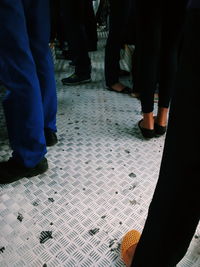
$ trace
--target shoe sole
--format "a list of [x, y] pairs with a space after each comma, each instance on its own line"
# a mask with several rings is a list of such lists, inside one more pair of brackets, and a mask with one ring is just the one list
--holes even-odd
[[76, 85], [78, 85], [86, 83], [91, 82], [91, 79], [87, 79], [89, 80], [85, 80], [80, 82], [72, 83], [62, 82], [64, 86], [65, 85], [73, 85], [71, 86]]

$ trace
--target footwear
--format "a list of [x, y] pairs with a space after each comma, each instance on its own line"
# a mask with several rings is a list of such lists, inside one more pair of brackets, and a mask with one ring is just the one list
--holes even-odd
[[154, 125], [155, 134], [160, 136], [165, 134], [167, 129], [167, 126], [162, 126], [158, 124], [155, 122]]
[[51, 130], [47, 128], [45, 128], [44, 131], [46, 142], [46, 144], [47, 146], [51, 146], [55, 145], [58, 141], [56, 133]]
[[18, 180], [22, 178], [27, 178], [31, 177], [36, 176], [45, 172], [48, 168], [48, 163], [46, 158], [44, 157], [36, 166], [32, 168], [28, 168], [23, 165], [17, 161], [13, 158], [10, 158], [8, 161], [4, 162], [0, 162], [0, 184], [8, 184]]
[[126, 86], [120, 91], [118, 91], [109, 86], [109, 87], [106, 88], [110, 91], [118, 92], [116, 93], [130, 94], [132, 93], [132, 89]]
[[75, 74], [73, 74], [67, 78], [62, 79], [63, 86], [64, 85], [78, 85], [84, 83], [90, 82], [91, 80], [91, 79], [90, 75], [78, 75], [74, 73]]
[[122, 240], [121, 247], [121, 257], [123, 261], [126, 265], [126, 266], [130, 266], [130, 265], [132, 262], [133, 257], [135, 252], [135, 250], [139, 241], [141, 234], [136, 230], [132, 230], [128, 232], [127, 232], [123, 238]]
[[138, 126], [143, 136], [143, 137], [147, 138], [151, 138], [155, 137], [155, 133], [154, 129], [149, 129], [141, 127], [141, 122], [144, 120], [142, 119], [138, 122]]

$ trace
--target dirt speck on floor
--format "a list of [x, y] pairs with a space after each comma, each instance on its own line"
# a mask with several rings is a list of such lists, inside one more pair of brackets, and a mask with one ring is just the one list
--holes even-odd
[[48, 240], [53, 238], [52, 235], [52, 231], [42, 231], [40, 234], [40, 235], [39, 239], [41, 244], [43, 244]]
[[89, 230], [89, 234], [93, 236], [94, 235], [99, 232], [100, 229], [99, 228], [96, 228]]

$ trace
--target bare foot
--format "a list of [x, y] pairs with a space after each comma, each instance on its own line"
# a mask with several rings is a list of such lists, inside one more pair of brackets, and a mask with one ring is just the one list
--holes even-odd
[[155, 122], [159, 125], [165, 127], [167, 125], [167, 121], [169, 108], [167, 108], [159, 107], [158, 110], [157, 117], [155, 117]]
[[153, 130], [154, 128], [154, 121], [153, 112], [149, 112], [151, 113], [143, 113], [143, 119], [140, 124], [141, 127], [146, 129], [150, 129]]
[[111, 86], [110, 87], [114, 90], [118, 92], [121, 92], [126, 86], [120, 83], [116, 83]]

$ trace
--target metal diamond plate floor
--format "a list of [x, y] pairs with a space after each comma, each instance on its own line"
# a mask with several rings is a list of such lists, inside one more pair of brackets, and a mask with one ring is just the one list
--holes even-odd
[[[142, 139], [137, 127], [137, 122], [141, 118], [139, 101], [129, 96], [112, 92], [105, 89], [103, 71], [103, 58], [106, 34], [100, 31], [99, 36], [99, 51], [90, 53], [92, 60], [92, 82], [84, 85], [67, 87], [62, 85], [60, 79], [73, 72], [73, 68], [69, 66], [67, 61], [55, 61], [58, 96], [58, 133], [59, 141], [57, 145], [49, 149], [47, 155], [50, 167], [47, 173], [30, 179], [23, 179], [12, 184], [0, 187], [0, 267], [59, 267], [125, 267], [120, 258], [120, 247], [121, 239], [126, 232], [134, 228], [142, 231], [148, 208], [157, 181], [164, 140], [164, 137], [147, 141]], [[199, 226], [187, 254], [177, 267], [200, 267], [200, 228]], [[1, 106], [0, 111], [0, 161], [8, 158], [10, 153], [2, 110]], [[131, 82], [127, 79], [123, 81], [128, 85]]]

